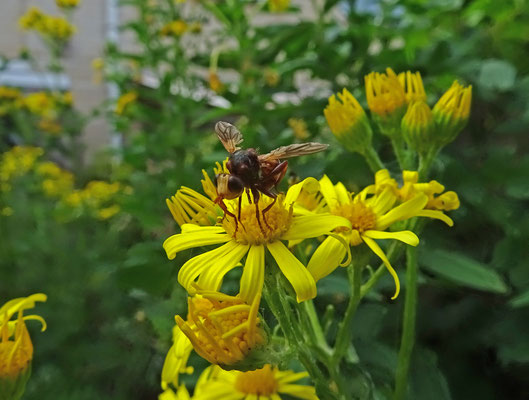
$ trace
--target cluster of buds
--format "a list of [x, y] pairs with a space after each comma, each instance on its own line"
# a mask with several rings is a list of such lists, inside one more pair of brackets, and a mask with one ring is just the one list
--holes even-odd
[[[433, 149], [438, 149], [454, 140], [465, 126], [469, 117], [472, 92], [472, 86], [464, 87], [456, 81], [439, 100], [432, 110], [426, 102], [427, 98], [420, 73], [408, 71], [398, 75], [389, 68], [383, 73], [372, 72], [365, 77], [366, 97], [371, 116], [381, 133], [397, 141], [404, 140], [410, 149], [423, 156]], [[325, 116], [332, 132], [347, 150], [363, 154], [371, 144], [372, 129], [363, 108], [350, 92], [345, 89], [337, 94], [339, 101], [334, 94], [329, 99], [329, 103], [324, 111]]]

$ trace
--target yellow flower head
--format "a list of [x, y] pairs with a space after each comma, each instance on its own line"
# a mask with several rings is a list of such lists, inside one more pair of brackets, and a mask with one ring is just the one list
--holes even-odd
[[133, 103], [138, 99], [138, 94], [135, 92], [127, 92], [123, 94], [118, 98], [115, 108], [115, 113], [119, 115], [123, 115], [126, 110], [127, 106], [128, 106]]
[[[381, 170], [379, 174], [379, 182], [369, 186], [359, 193], [355, 195], [347, 191], [344, 185], [340, 183], [334, 185], [326, 175], [319, 181], [326, 208], [332, 214], [345, 217], [350, 221], [353, 229], [347, 230], [341, 229], [337, 231], [348, 241], [351, 246], [357, 246], [364, 243], [380, 258], [394, 279], [396, 288], [393, 300], [398, 296], [400, 289], [400, 283], [397, 275], [384, 252], [375, 241], [381, 239], [394, 239], [416, 247], [419, 242], [418, 237], [412, 232], [408, 230], [396, 232], [387, 229], [397, 221], [404, 221], [417, 216], [423, 216], [451, 221], [446, 215], [440, 216], [430, 210], [424, 210], [428, 202], [428, 197], [425, 193], [418, 191], [408, 198], [400, 202], [396, 182], [390, 178], [386, 170]], [[328, 275], [339, 265], [345, 254], [342, 244], [332, 236], [326, 239], [314, 253], [307, 267], [316, 281]]]
[[22, 28], [28, 30], [34, 30], [46, 37], [56, 40], [65, 41], [71, 37], [75, 33], [76, 28], [68, 22], [68, 20], [61, 16], [53, 16], [44, 14], [37, 7], [32, 7], [19, 19], [19, 23]]
[[324, 110], [324, 114], [331, 131], [345, 148], [352, 152], [364, 153], [367, 148], [371, 146], [372, 131], [369, 122], [363, 109], [356, 99], [347, 89], [343, 89], [342, 93], [337, 94], [339, 101], [334, 94], [329, 99], [329, 103]]
[[115, 204], [108, 207], [102, 208], [97, 211], [97, 218], [101, 220], [105, 220], [109, 219], [117, 214], [121, 211], [121, 207], [119, 205]]
[[293, 132], [295, 137], [299, 140], [306, 140], [310, 136], [308, 131], [306, 122], [302, 119], [298, 118], [289, 118], [288, 120], [288, 124], [290, 128], [291, 128]]
[[167, 24], [160, 30], [160, 34], [163, 36], [174, 36], [178, 37], [184, 34], [188, 29], [188, 25], [185, 21], [181, 20], [177, 20], [171, 22]]
[[[426, 210], [449, 211], [458, 209], [460, 205], [458, 196], [454, 191], [444, 192], [445, 187], [437, 181], [433, 180], [428, 183], [418, 183], [418, 172], [404, 170], [402, 174], [403, 178], [403, 184], [399, 191], [399, 196], [402, 202], [414, 197], [418, 193], [424, 193], [428, 198], [428, 202], [425, 207]], [[450, 226], [454, 223], [450, 220], [442, 217], [437, 218], [443, 220]]]
[[209, 86], [211, 90], [218, 94], [219, 94], [223, 93], [225, 89], [225, 85], [224, 84], [220, 79], [217, 73], [210, 70], [209, 75]]
[[[42, 324], [42, 331], [46, 330], [46, 324], [43, 318], [37, 315], [23, 316], [24, 310], [29, 309], [34, 307], [36, 302], [43, 302], [47, 299], [46, 295], [38, 293], [24, 298], [13, 299], [4, 304], [0, 309], [0, 390], [4, 389], [2, 386], [6, 384], [5, 379], [12, 380], [27, 371], [33, 357], [33, 346], [27, 329], [25, 324], [25, 320], [39, 320]], [[17, 315], [16, 320], [10, 321], [14, 315]], [[8, 394], [7, 398], [11, 398]]]
[[211, 363], [228, 366], [235, 364], [245, 359], [251, 351], [265, 343], [266, 334], [259, 326], [258, 310], [260, 297], [256, 297], [251, 304], [247, 304], [240, 298], [213, 291], [199, 291], [195, 296], [188, 298], [188, 311], [187, 322], [179, 316], [174, 317], [178, 326], [191, 342], [196, 352]]
[[436, 104], [433, 109], [433, 114], [437, 129], [437, 138], [440, 145], [445, 145], [453, 141], [465, 126], [469, 118], [472, 95], [472, 86], [464, 87], [455, 80], [451, 87], [443, 95]]
[[20, 90], [18, 89], [4, 86], [0, 86], [0, 101], [9, 100], [7, 101], [12, 101], [18, 99], [20, 96]]
[[27, 11], [19, 20], [19, 24], [23, 29], [27, 30], [31, 29], [35, 29], [38, 23], [43, 19], [44, 15], [41, 10], [36, 7], [30, 7]]
[[15, 177], [24, 175], [25, 174], [32, 169], [36, 161], [43, 153], [43, 149], [38, 147], [24, 146], [16, 146], [3, 154], [0, 160], [0, 183], [6, 183]]
[[[249, 304], [261, 293], [264, 280], [264, 268], [265, 248], [269, 251], [278, 264], [279, 268], [294, 288], [299, 302], [316, 297], [316, 288], [314, 280], [303, 264], [291, 253], [282, 241], [298, 240], [317, 237], [327, 234], [339, 227], [350, 227], [350, 223], [343, 218], [328, 214], [314, 215], [298, 215], [293, 212], [294, 204], [302, 189], [307, 184], [318, 184], [314, 178], [308, 178], [302, 182], [292, 186], [284, 196], [280, 195], [272, 206], [272, 199], [262, 195], [257, 203], [258, 213], [255, 204], [251, 204], [243, 194], [240, 210], [238, 199], [224, 201], [230, 213], [240, 216], [237, 229], [233, 218], [226, 216], [221, 226], [199, 226], [191, 224], [182, 225], [182, 232], [167, 239], [163, 245], [170, 260], [174, 259], [177, 253], [186, 249], [211, 245], [223, 245], [193, 258], [183, 265], [178, 274], [178, 281], [189, 292], [193, 292], [194, 281], [198, 278], [198, 285], [205, 290], [218, 290], [226, 273], [237, 266], [243, 257], [247, 256], [241, 280], [240, 297]], [[271, 206], [263, 218], [262, 212], [267, 206]]]
[[272, 68], [266, 68], [263, 73], [263, 75], [266, 85], [270, 87], [274, 87], [277, 86], [281, 78], [279, 73], [276, 69]]
[[99, 206], [108, 201], [113, 200], [116, 195], [122, 190], [122, 186], [117, 182], [111, 183], [103, 181], [97, 180], [92, 181], [88, 182], [82, 192], [83, 197], [87, 204], [95, 208], [99, 208]]
[[59, 124], [56, 120], [45, 118], [39, 121], [37, 127], [42, 131], [50, 134], [55, 136], [59, 135], [62, 131], [62, 127], [60, 123]]
[[80, 4], [80, 0], [56, 0], [56, 5], [61, 8], [67, 9], [71, 9], [76, 7]]
[[49, 94], [45, 92], [36, 92], [27, 95], [19, 100], [19, 106], [25, 108], [30, 112], [37, 115], [48, 118], [54, 118], [56, 113], [56, 103], [53, 97]]
[[290, 0], [268, 0], [268, 7], [271, 12], [282, 12], [288, 9], [288, 8], [290, 4]]
[[281, 371], [276, 367], [266, 364], [263, 368], [252, 371], [243, 372], [235, 370], [228, 371], [224, 370], [217, 366], [210, 366], [203, 372], [198, 381], [192, 399], [197, 400], [205, 400], [210, 398], [212, 392], [225, 394], [226, 398], [234, 400], [250, 400], [254, 399], [265, 400], [279, 400], [283, 398], [291, 398], [309, 400], [318, 400], [314, 387], [306, 385], [302, 385], [295, 382], [309, 376], [306, 372], [297, 373], [291, 370]]
[[398, 78], [401, 85], [404, 90], [406, 99], [409, 104], [416, 101], [426, 101], [426, 95], [421, 76], [419, 72], [412, 73], [410, 70], [405, 72], [399, 73]]
[[420, 154], [425, 154], [433, 147], [435, 138], [435, 128], [433, 114], [429, 106], [423, 101], [415, 101], [408, 106], [408, 109], [401, 122], [402, 136], [410, 148], [416, 151]]

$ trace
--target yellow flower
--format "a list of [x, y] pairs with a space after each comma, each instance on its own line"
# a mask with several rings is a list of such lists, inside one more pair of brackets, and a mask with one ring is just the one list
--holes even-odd
[[30, 7], [27, 11], [19, 20], [19, 24], [23, 29], [27, 30], [31, 29], [35, 29], [36, 25], [41, 21], [44, 16], [41, 10], [36, 7]]
[[[395, 222], [402, 221], [421, 215], [428, 201], [428, 197], [423, 193], [419, 193], [398, 205], [396, 205], [398, 198], [393, 186], [388, 185], [382, 186], [380, 192], [376, 191], [376, 185], [369, 186], [355, 196], [346, 190], [345, 186], [341, 183], [333, 185], [328, 177], [324, 176], [320, 181], [321, 193], [328, 209], [332, 214], [342, 216], [348, 219], [352, 225], [352, 230], [340, 232], [352, 247], [364, 243], [380, 258], [394, 279], [396, 288], [393, 300], [398, 296], [400, 289], [400, 283], [397, 275], [384, 252], [375, 240], [384, 239], [394, 239], [416, 247], [420, 241], [413, 232], [407, 230], [396, 232], [386, 230]], [[339, 265], [345, 254], [343, 247], [340, 242], [333, 237], [328, 237], [318, 248], [313, 255], [307, 267], [316, 281], [328, 275]]]
[[293, 132], [295, 137], [299, 140], [304, 140], [308, 138], [310, 136], [308, 131], [306, 122], [302, 119], [298, 118], [289, 118], [288, 120], [288, 124], [290, 128], [291, 128]]
[[364, 153], [367, 148], [371, 146], [372, 131], [369, 122], [363, 109], [356, 99], [347, 89], [343, 89], [342, 93], [337, 94], [339, 102], [333, 94], [329, 99], [329, 103], [324, 110], [324, 114], [328, 124], [332, 132], [335, 136], [346, 149], [352, 152]]
[[187, 187], [181, 187], [171, 199], [166, 199], [167, 205], [173, 217], [180, 227], [185, 224], [208, 225], [215, 225], [217, 221], [217, 211], [219, 208], [213, 201], [201, 194]]
[[264, 78], [266, 85], [270, 87], [274, 87], [277, 86], [280, 80], [280, 75], [278, 71], [276, 69], [272, 68], [266, 68], [263, 73]]
[[290, 4], [290, 0], [268, 0], [268, 6], [270, 11], [273, 12], [282, 12], [288, 9], [288, 8]]
[[405, 72], [399, 73], [398, 79], [401, 85], [404, 90], [407, 102], [410, 103], [417, 101], [426, 101], [426, 95], [423, 84], [421, 76], [419, 72], [412, 73], [410, 70]]
[[365, 77], [365, 85], [367, 102], [374, 118], [379, 125], [382, 133], [389, 136], [397, 135], [400, 128], [400, 121], [405, 111], [405, 107], [407, 103], [406, 94], [397, 76], [391, 68], [387, 68], [385, 74], [381, 73], [373, 72]]
[[[23, 392], [30, 373], [30, 367], [33, 356], [33, 347], [30, 336], [25, 323], [26, 320], [39, 320], [42, 324], [42, 331], [46, 330], [46, 324], [43, 318], [37, 315], [33, 315], [23, 316], [24, 310], [29, 309], [34, 307], [36, 302], [43, 302], [47, 299], [46, 295], [38, 293], [24, 298], [13, 299], [4, 304], [0, 309], [0, 392], [5, 399], [20, 398]], [[15, 314], [17, 316], [16, 320], [10, 321]]]
[[416, 101], [409, 105], [408, 109], [401, 122], [402, 136], [410, 148], [416, 151], [420, 154], [425, 154], [433, 147], [435, 138], [435, 128], [433, 114], [429, 106], [423, 101]]
[[[178, 252], [191, 248], [223, 244], [222, 246], [190, 259], [181, 268], [178, 275], [178, 281], [188, 292], [193, 293], [194, 280], [198, 278], [198, 285], [205, 290], [218, 290], [226, 273], [235, 267], [246, 254], [247, 256], [241, 279], [241, 298], [249, 303], [261, 293], [264, 280], [264, 268], [265, 248], [269, 251], [277, 263], [281, 271], [294, 288], [299, 302], [316, 297], [316, 286], [313, 278], [302, 263], [289, 251], [282, 241], [312, 238], [327, 234], [339, 227], [350, 227], [350, 223], [343, 218], [327, 214], [317, 215], [298, 215], [293, 213], [293, 205], [304, 185], [316, 182], [312, 177], [292, 186], [285, 195], [280, 195], [272, 207], [272, 198], [260, 196], [258, 206], [260, 211], [256, 214], [256, 205], [249, 203], [247, 198], [243, 195], [241, 209], [239, 210], [238, 199], [226, 201], [227, 208], [235, 215], [241, 215], [237, 230], [234, 219], [226, 216], [221, 226], [207, 226], [203, 227], [190, 224], [182, 224], [182, 233], [169, 237], [163, 244], [169, 259], [174, 259]], [[271, 206], [266, 215], [266, 222], [261, 213], [267, 206]], [[261, 224], [257, 219], [259, 214]]]
[[108, 207], [100, 209], [97, 213], [97, 217], [102, 220], [110, 219], [112, 217], [121, 211], [121, 209], [119, 205], [115, 204]]
[[176, 394], [172, 389], [168, 388], [163, 392], [163, 393], [159, 395], [158, 400], [191, 400], [189, 393], [184, 385], [180, 385], [178, 388]]
[[225, 86], [221, 80], [220, 79], [216, 72], [209, 71], [209, 85], [211, 90], [218, 94], [220, 94], [225, 91]]
[[472, 95], [472, 86], [464, 87], [455, 80], [451, 87], [443, 95], [436, 104], [433, 109], [433, 114], [437, 129], [437, 140], [441, 146], [445, 145], [453, 141], [465, 126], [469, 118]]
[[219, 399], [242, 400], [279, 400], [283, 398], [294, 398], [308, 400], [318, 400], [314, 387], [294, 383], [309, 376], [306, 372], [301, 372], [297, 373], [291, 370], [281, 371], [276, 367], [266, 364], [263, 368], [252, 371], [243, 372], [235, 370], [226, 371], [217, 366], [210, 366], [202, 373], [197, 383], [192, 399], [195, 400], [207, 400], [215, 398]]
[[183, 35], [188, 29], [188, 25], [185, 21], [181, 20], [177, 20], [170, 22], [163, 27], [162, 28], [160, 32], [161, 35], [166, 36], [175, 36], [177, 37]]
[[133, 103], [137, 100], [138, 96], [139, 95], [135, 92], [129, 92], [122, 94], [118, 99], [115, 108], [115, 113], [119, 115], [123, 115], [128, 105], [129, 105]]
[[23, 98], [19, 100], [19, 106], [25, 108], [32, 113], [43, 117], [52, 118], [55, 116], [56, 104], [52, 96], [45, 92], [37, 92], [29, 94]]
[[78, 6], [80, 2], [80, 0], [56, 0], [56, 3], [58, 7], [66, 9], [70, 9], [74, 8]]
[[[266, 336], [264, 332], [259, 326], [258, 312], [260, 297], [256, 296], [251, 304], [245, 303], [241, 298], [227, 295], [216, 291], [203, 291], [199, 289], [195, 296], [188, 298], [188, 314], [186, 322], [178, 314], [175, 319], [180, 329], [189, 340], [197, 353], [212, 364], [231, 366], [245, 359], [252, 351], [265, 343]], [[179, 346], [183, 347], [182, 339]]]
[[82, 191], [78, 190], [74, 190], [69, 193], [63, 197], [63, 202], [68, 206], [74, 208], [80, 207], [82, 205], [83, 201], [83, 196]]
[[41, 130], [52, 135], [59, 135], [62, 131], [62, 126], [56, 121], [52, 119], [50, 119], [44, 118], [39, 121], [37, 127]]
[[175, 387], [178, 387], [179, 374], [193, 374], [193, 367], [187, 366], [187, 364], [190, 354], [193, 349], [193, 345], [186, 335], [185, 335], [177, 324], [173, 329], [173, 343], [165, 359], [161, 376], [161, 385], [163, 390], [169, 389], [169, 384], [171, 384]]
[[20, 90], [18, 89], [4, 86], [0, 86], [0, 100], [8, 100], [12, 101], [15, 100], [20, 97]]
[[6, 184], [15, 177], [24, 175], [33, 168], [36, 161], [43, 153], [43, 149], [38, 147], [24, 146], [16, 146], [4, 153], [3, 152], [0, 162], [0, 183]]

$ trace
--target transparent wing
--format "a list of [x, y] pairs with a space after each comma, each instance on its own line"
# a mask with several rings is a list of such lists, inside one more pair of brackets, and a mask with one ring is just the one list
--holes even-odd
[[308, 143], [294, 144], [280, 147], [266, 154], [260, 155], [259, 158], [260, 161], [264, 161], [274, 159], [282, 159], [295, 157], [314, 153], [322, 151], [328, 148], [328, 145], [314, 142], [306, 142]]
[[225, 148], [230, 154], [241, 148], [237, 146], [244, 140], [240, 132], [235, 126], [227, 122], [219, 121], [215, 126], [215, 132]]

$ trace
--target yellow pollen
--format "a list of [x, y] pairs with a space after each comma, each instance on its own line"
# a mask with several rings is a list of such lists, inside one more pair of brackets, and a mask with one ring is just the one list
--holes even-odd
[[360, 201], [355, 201], [350, 203], [338, 206], [333, 212], [333, 214], [345, 217], [351, 222], [352, 226], [353, 234], [351, 237], [351, 245], [355, 246], [362, 242], [359, 235], [367, 230], [374, 229], [376, 226], [376, 215], [369, 206]]
[[[259, 209], [258, 213], [261, 224], [258, 223], [255, 204], [243, 204], [241, 211], [237, 232], [235, 232], [235, 220], [231, 217], [227, 215], [223, 222], [223, 226], [227, 233], [231, 235], [237, 241], [241, 243], [255, 245], [273, 242], [277, 240], [287, 231], [290, 226], [292, 215], [292, 210], [286, 208], [282, 203], [282, 198], [278, 198], [274, 206], [263, 215], [263, 210], [271, 203], [272, 199], [264, 199], [262, 195], [258, 203]], [[237, 206], [232, 212], [237, 216], [238, 212]]]
[[260, 396], [269, 396], [278, 392], [278, 383], [275, 377], [274, 371], [268, 363], [261, 369], [253, 371], [243, 372], [238, 375], [235, 382], [235, 389], [245, 394], [252, 394]]

